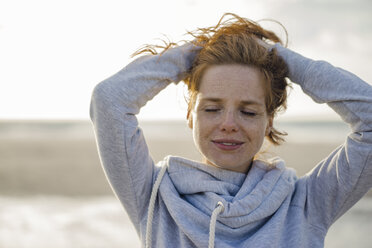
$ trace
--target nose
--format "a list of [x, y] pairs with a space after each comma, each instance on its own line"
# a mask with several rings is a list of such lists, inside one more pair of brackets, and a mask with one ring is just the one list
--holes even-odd
[[220, 126], [221, 131], [226, 132], [237, 132], [238, 130], [238, 124], [235, 115], [233, 111], [226, 111], [222, 116], [222, 118]]

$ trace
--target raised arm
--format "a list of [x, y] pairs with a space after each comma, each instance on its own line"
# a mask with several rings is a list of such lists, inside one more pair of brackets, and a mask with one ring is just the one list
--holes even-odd
[[313, 61], [283, 47], [276, 45], [275, 47], [280, 55], [285, 61], [289, 68], [289, 78], [295, 83], [299, 84], [305, 93], [318, 103], [327, 103], [333, 110], [339, 114], [344, 121], [350, 125], [352, 133], [346, 137], [345, 143], [338, 148], [322, 161], [309, 173], [299, 181], [299, 185], [306, 187], [307, 193], [305, 202], [308, 215], [312, 224], [321, 228], [327, 228], [363, 196], [372, 186], [372, 87], [354, 75], [344, 70], [335, 67], [324, 61]]
[[144, 105], [171, 82], [178, 82], [183, 79], [186, 71], [190, 68], [195, 55], [195, 47], [189, 44], [166, 50], [162, 55], [151, 55], [138, 58], [116, 74], [98, 84], [94, 89], [91, 101], [90, 115], [93, 123], [100, 157], [105, 173], [115, 193], [126, 209], [138, 232], [141, 218], [146, 211], [147, 203], [150, 197], [153, 182], [154, 164], [150, 155], [142, 132], [135, 116]]

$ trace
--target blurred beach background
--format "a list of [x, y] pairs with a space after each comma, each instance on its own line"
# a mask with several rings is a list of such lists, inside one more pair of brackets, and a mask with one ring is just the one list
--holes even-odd
[[[354, 73], [368, 83], [372, 82], [371, 60], [372, 56], [372, 1], [366, 0], [182, 0], [139, 0], [135, 1], [99, 0], [0, 0], [0, 248], [43, 248], [140, 247], [137, 235], [124, 210], [112, 192], [101, 167], [95, 143], [93, 129], [89, 119], [89, 105], [91, 93], [96, 84], [119, 70], [131, 61], [130, 55], [144, 44], [151, 43], [162, 44], [157, 38], [175, 41], [187, 39], [184, 35], [187, 31], [216, 24], [223, 13], [231, 12], [256, 21], [261, 20], [260, 24], [276, 32], [286, 41], [286, 33], [277, 23], [261, 19], [274, 19], [283, 24], [288, 32], [288, 47], [310, 58], [324, 60]], [[275, 125], [281, 130], [288, 132], [287, 142], [280, 147], [268, 147], [268, 154], [281, 156], [289, 166], [296, 169], [298, 176], [302, 176], [343, 142], [350, 130], [327, 105], [316, 104], [295, 85], [290, 93], [287, 112], [279, 117]], [[200, 156], [194, 147], [190, 131], [186, 125], [185, 87], [181, 84], [177, 86], [171, 84], [143, 108], [138, 117], [154, 160], [158, 161], [168, 154], [199, 160]], [[372, 197], [370, 192], [332, 226], [326, 239], [326, 248], [363, 248], [372, 247]]]
[[[1, 121], [0, 129], [0, 247], [8, 248], [23, 247], [140, 247], [137, 235], [120, 203], [113, 194], [107, 182], [99, 161], [91, 123], [87, 121], [6, 121]], [[349, 131], [349, 127], [339, 121], [320, 121], [286, 120], [278, 123], [278, 129], [288, 131], [287, 143], [279, 147], [271, 147], [269, 152], [280, 156], [286, 160], [287, 166], [295, 168], [299, 177], [304, 174], [342, 143]], [[184, 121], [144, 121], [140, 125], [146, 135], [150, 151], [155, 161], [159, 161], [168, 154], [177, 155], [199, 160], [200, 156], [194, 147], [191, 133]], [[332, 227], [326, 239], [326, 247], [338, 248], [349, 247], [371, 247], [372, 213], [372, 198], [366, 196]]]

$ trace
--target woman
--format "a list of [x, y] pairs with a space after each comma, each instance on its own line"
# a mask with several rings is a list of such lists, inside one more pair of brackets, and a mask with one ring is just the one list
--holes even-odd
[[[93, 93], [91, 105], [91, 117], [94, 124], [101, 160], [110, 183], [129, 215], [143, 244], [147, 247], [323, 247], [325, 235], [330, 226], [372, 187], [372, 87], [352, 74], [323, 62], [310, 60], [282, 46], [277, 36], [246, 19], [236, 16], [231, 20], [221, 22], [215, 27], [200, 30], [194, 34], [196, 39], [183, 45], [165, 49], [161, 54], [139, 57], [116, 74], [97, 85]], [[340, 146], [306, 175], [298, 179], [293, 170], [286, 168], [282, 159], [261, 160], [257, 157], [265, 137], [274, 144], [280, 144], [282, 134], [274, 128], [274, 118], [278, 110], [285, 108], [287, 83], [285, 77], [301, 86], [303, 91], [319, 103], [326, 103], [340, 115], [344, 121], [351, 125], [352, 132]], [[195, 143], [203, 158], [201, 162], [170, 156], [155, 165], [149, 154], [145, 140], [135, 116], [143, 105], [169, 84], [182, 80], [188, 85], [190, 96], [188, 114], [189, 125], [192, 129]]]

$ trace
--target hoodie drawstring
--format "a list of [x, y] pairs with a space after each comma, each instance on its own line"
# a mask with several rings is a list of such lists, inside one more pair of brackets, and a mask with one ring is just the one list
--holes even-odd
[[[152, 191], [149, 204], [148, 211], [148, 215], [146, 227], [146, 235], [145, 248], [151, 248], [152, 242], [152, 225], [154, 209], [158, 190], [163, 177], [166, 171], [167, 167], [168, 166], [164, 165], [163, 166], [158, 175], [155, 181]], [[223, 202], [219, 201], [216, 206], [212, 213], [210, 222], [209, 233], [209, 243], [208, 248], [214, 248], [215, 232], [215, 227], [217, 219], [217, 216], [223, 212], [224, 211], [224, 207]]]
[[222, 202], [220, 201], [219, 201], [216, 206], [212, 213], [210, 222], [209, 233], [209, 243], [208, 248], [214, 248], [215, 232], [215, 227], [217, 219], [217, 216], [223, 212], [224, 210], [224, 206]]
[[157, 193], [161, 182], [167, 168], [166, 164], [165, 166], [164, 164], [160, 171], [154, 184], [151, 195], [148, 210], [148, 215], [146, 229], [146, 240], [145, 247], [147, 248], [151, 248], [152, 238], [152, 223], [154, 210], [156, 199]]

